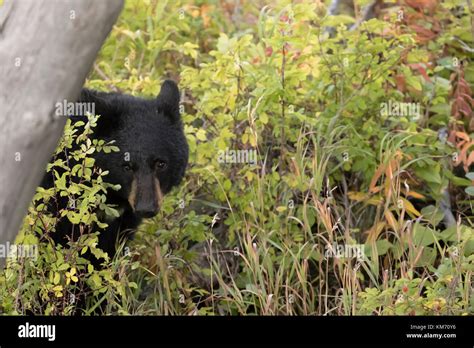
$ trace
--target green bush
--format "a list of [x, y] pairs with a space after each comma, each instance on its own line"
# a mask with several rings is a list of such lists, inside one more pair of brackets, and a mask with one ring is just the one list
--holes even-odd
[[[107, 254], [97, 247], [99, 229], [106, 227], [105, 215], [117, 216], [118, 212], [105, 202], [107, 189], [116, 190], [120, 188], [104, 182], [108, 173], [94, 166], [94, 160], [90, 155], [99, 150], [106, 153], [119, 150], [113, 144], [90, 138], [98, 118], [91, 116], [85, 125], [83, 121], [73, 124], [68, 120], [64, 133], [52, 162], [48, 165], [47, 172], [54, 176], [54, 187], [48, 189], [38, 188], [16, 241], [19, 245], [38, 245], [37, 255], [24, 255], [9, 262], [6, 269], [0, 278], [1, 311], [8, 314], [38, 314], [65, 315], [77, 313], [77, 303], [88, 300], [87, 310], [93, 311], [105, 299], [114, 299], [107, 304], [113, 309], [115, 301], [125, 296], [126, 287], [137, 286], [132, 282], [124, 281], [123, 277], [116, 279], [118, 265], [129, 269], [131, 262], [124, 259], [114, 261], [113, 266]], [[66, 248], [53, 242], [50, 235], [55, 232], [56, 223], [60, 217], [66, 217], [78, 230], [79, 239], [69, 242]], [[54, 205], [56, 197], [66, 197], [69, 203], [67, 208], [60, 210], [56, 216], [47, 209], [47, 205]], [[105, 265], [104, 269], [97, 270], [85, 257], [85, 253], [90, 253]], [[59, 156], [63, 152], [65, 156]]]

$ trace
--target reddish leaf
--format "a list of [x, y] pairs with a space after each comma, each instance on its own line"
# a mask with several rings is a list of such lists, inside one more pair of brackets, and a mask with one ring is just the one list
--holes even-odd
[[409, 64], [409, 66], [413, 69], [417, 70], [424, 78], [426, 81], [431, 82], [431, 81], [423, 65], [418, 63], [414, 63], [416, 64]]

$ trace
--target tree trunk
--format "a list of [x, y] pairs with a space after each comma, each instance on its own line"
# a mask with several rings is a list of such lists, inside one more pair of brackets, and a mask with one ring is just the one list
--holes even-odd
[[[55, 115], [55, 103], [65, 101], [75, 101], [79, 95], [85, 79], [101, 46], [116, 20], [123, 6], [123, 0], [6, 0], [0, 7], [0, 200], [0, 245], [5, 248], [8, 242], [12, 244], [29, 204], [61, 135], [66, 119]], [[0, 257], [0, 269], [6, 260]]]

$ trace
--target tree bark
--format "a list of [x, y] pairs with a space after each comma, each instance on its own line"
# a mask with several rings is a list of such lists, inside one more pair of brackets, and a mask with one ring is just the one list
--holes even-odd
[[[84, 82], [102, 44], [112, 28], [123, 6], [123, 0], [6, 0], [0, 7], [0, 200], [0, 244], [4, 246], [14, 241], [29, 204], [61, 135], [66, 121], [65, 117], [55, 117], [55, 103], [64, 101], [76, 101]], [[0, 269], [6, 260], [0, 257]]]

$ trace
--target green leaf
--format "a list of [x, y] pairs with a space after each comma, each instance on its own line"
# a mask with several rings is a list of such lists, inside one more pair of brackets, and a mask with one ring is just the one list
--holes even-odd
[[422, 246], [427, 246], [435, 243], [439, 238], [439, 233], [432, 229], [428, 227], [422, 225], [416, 222], [413, 228], [413, 241], [414, 243], [417, 247]]
[[421, 255], [416, 264], [416, 266], [421, 267], [431, 265], [433, 265], [437, 255], [436, 248], [429, 247], [425, 247], [423, 250]]
[[421, 213], [425, 219], [426, 219], [434, 226], [438, 225], [440, 223], [444, 216], [443, 212], [439, 209], [437, 209], [434, 205], [431, 205], [424, 207], [421, 209]]
[[427, 167], [419, 168], [415, 169], [415, 172], [418, 177], [422, 179], [432, 183], [441, 184], [440, 168], [439, 165], [438, 166], [432, 167]]
[[474, 186], [471, 186], [466, 188], [465, 187], [465, 191], [468, 195], [473, 196], [474, 196]]
[[81, 214], [76, 213], [72, 211], [68, 211], [67, 213], [67, 217], [69, 221], [73, 224], [78, 224], [81, 220]]
[[201, 141], [205, 141], [207, 140], [206, 133], [204, 129], [199, 129], [196, 134], [196, 138]]
[[[375, 242], [375, 246], [377, 254], [378, 255], [385, 255], [389, 249], [393, 246], [392, 243], [385, 239], [382, 239]], [[364, 247], [364, 253], [368, 256], [372, 256], [372, 253], [373, 249], [372, 244], [365, 244]]]
[[416, 90], [421, 91], [422, 89], [422, 85], [418, 76], [407, 76], [406, 79], [407, 84], [414, 88]]
[[87, 168], [93, 167], [94, 163], [95, 163], [95, 159], [93, 158], [86, 158], [84, 162], [85, 167], [89, 167]]
[[53, 284], [55, 285], [59, 284], [60, 278], [60, 274], [57, 272], [54, 273]]

